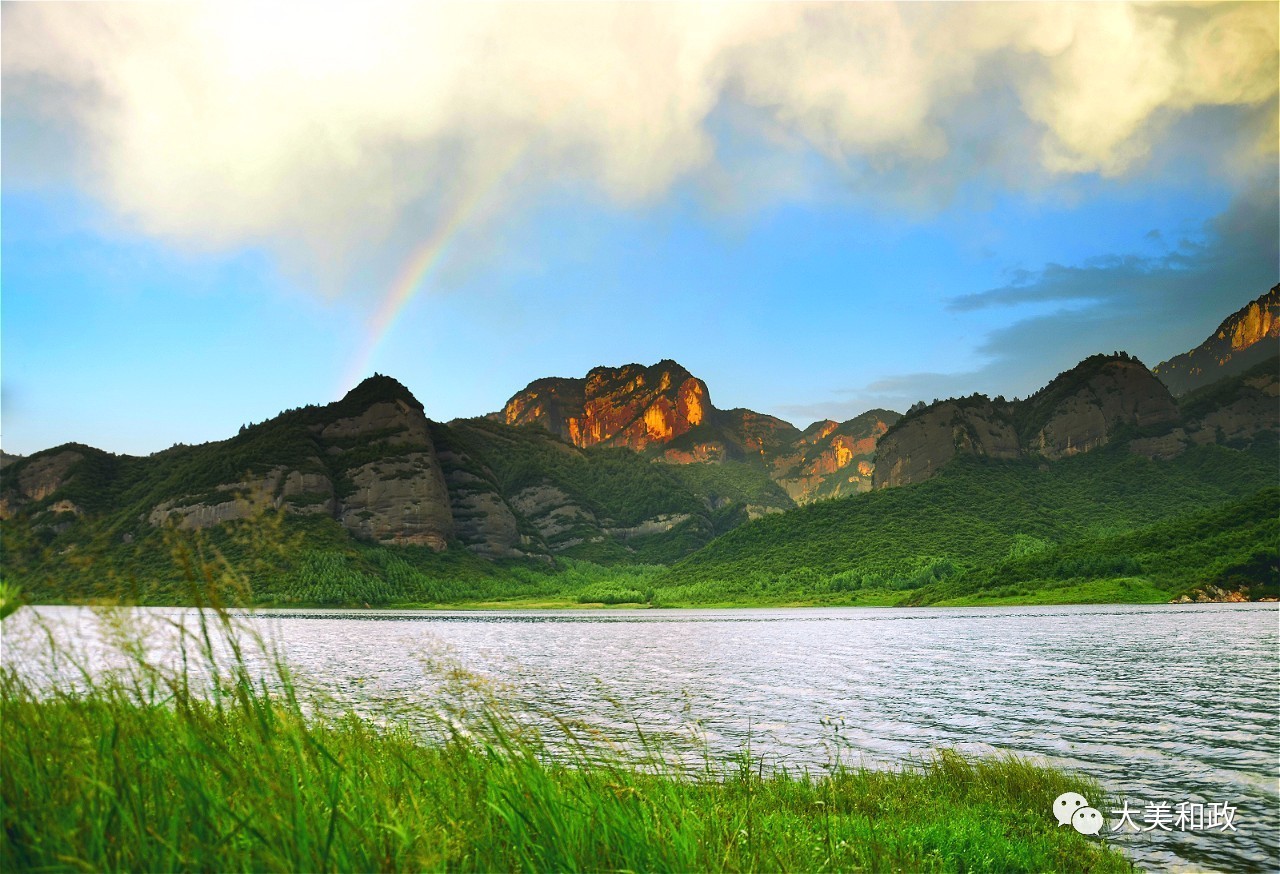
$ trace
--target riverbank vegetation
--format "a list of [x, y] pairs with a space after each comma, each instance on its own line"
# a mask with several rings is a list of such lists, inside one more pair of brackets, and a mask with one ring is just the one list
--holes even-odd
[[1013, 757], [968, 758], [947, 750], [898, 770], [868, 770], [835, 762], [819, 772], [771, 770], [747, 749], [730, 762], [705, 759], [701, 767], [676, 766], [641, 736], [626, 755], [576, 726], [557, 720], [551, 737], [505, 711], [480, 681], [454, 668], [434, 701], [417, 714], [434, 729], [411, 735], [403, 721], [362, 717], [306, 693], [283, 666], [257, 670], [227, 613], [207, 614], [181, 637], [185, 665], [204, 661], [201, 671], [171, 670], [148, 663], [142, 646], [123, 644], [120, 671], [107, 677], [87, 670], [68, 683], [35, 685], [9, 660], [0, 669], [0, 707], [6, 732], [0, 755], [0, 868], [7, 870], [168, 870], [341, 871], [404, 870], [697, 870], [1128, 871], [1129, 863], [1104, 843], [1058, 826], [1051, 814], [1052, 800], [1065, 790], [1103, 798], [1096, 784]]

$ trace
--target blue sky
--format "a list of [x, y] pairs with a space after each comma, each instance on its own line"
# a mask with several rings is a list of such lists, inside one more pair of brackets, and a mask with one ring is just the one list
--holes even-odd
[[[218, 7], [3, 8], [2, 448], [23, 454], [72, 440], [135, 455], [228, 436], [285, 408], [337, 399], [359, 366], [399, 377], [439, 420], [487, 413], [541, 375], [582, 376], [591, 366], [675, 358], [708, 383], [714, 404], [773, 413], [799, 424], [971, 391], [1023, 396], [1090, 353], [1125, 349], [1152, 365], [1201, 341], [1224, 316], [1277, 283], [1275, 5], [1183, 9], [955, 7], [742, 7], [727, 17], [704, 7], [389, 8], [353, 24], [347, 7], [325, 7], [316, 24], [241, 17]], [[415, 253], [443, 240], [387, 332], [371, 337], [377, 313]], [[405, 41], [416, 35], [448, 47], [427, 64]]]

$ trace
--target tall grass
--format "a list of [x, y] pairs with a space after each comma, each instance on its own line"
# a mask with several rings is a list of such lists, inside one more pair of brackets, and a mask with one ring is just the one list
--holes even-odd
[[250, 651], [270, 652], [224, 610], [201, 610], [194, 626], [178, 628], [176, 666], [160, 666], [139, 640], [123, 635], [110, 672], [81, 663], [72, 681], [33, 680], [20, 664], [0, 666], [0, 822], [0, 869], [340, 871], [427, 869], [498, 871], [677, 870], [1129, 871], [1121, 855], [1054, 822], [1050, 803], [1064, 790], [1101, 798], [1098, 786], [1015, 758], [969, 759], [948, 750], [900, 771], [880, 771], [834, 765], [824, 773], [769, 772], [749, 752], [691, 774], [667, 763], [658, 750], [627, 757], [586, 741], [575, 726], [561, 722], [551, 738], [510, 715], [482, 683], [457, 670], [430, 712], [437, 740], [334, 709], [301, 689], [281, 660], [264, 662]]

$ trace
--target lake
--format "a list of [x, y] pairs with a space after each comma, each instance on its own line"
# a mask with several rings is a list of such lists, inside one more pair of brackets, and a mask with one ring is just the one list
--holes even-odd
[[[629, 744], [638, 727], [674, 755], [700, 757], [703, 742], [719, 758], [749, 746], [772, 767], [823, 769], [838, 755], [850, 762], [898, 763], [944, 746], [975, 753], [1003, 751], [1030, 756], [1092, 776], [1128, 805], [1139, 828], [1159, 819], [1155, 805], [1226, 804], [1235, 809], [1232, 829], [1111, 831], [1119, 819], [1107, 808], [1105, 835], [1144, 868], [1236, 871], [1280, 868], [1280, 799], [1276, 758], [1280, 752], [1278, 612], [1275, 604], [887, 609], [883, 608], [461, 612], [295, 610], [259, 612], [246, 621], [277, 645], [291, 666], [338, 701], [380, 720], [410, 720], [441, 688], [440, 664], [456, 663], [491, 682], [497, 694], [518, 712], [577, 720], [601, 737]], [[42, 626], [99, 665], [105, 628], [88, 608], [44, 607], [24, 610], [4, 622], [4, 662], [39, 672]], [[193, 611], [153, 608], [133, 611], [131, 620], [153, 625], [151, 648], [159, 662], [175, 657], [161, 620], [191, 621]]]

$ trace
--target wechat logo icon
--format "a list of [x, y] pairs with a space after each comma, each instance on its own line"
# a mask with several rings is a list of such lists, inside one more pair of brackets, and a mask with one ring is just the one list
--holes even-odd
[[1091, 807], [1086, 799], [1078, 793], [1068, 792], [1058, 796], [1053, 805], [1053, 813], [1060, 826], [1070, 824], [1081, 834], [1097, 835], [1105, 822], [1099, 811]]

